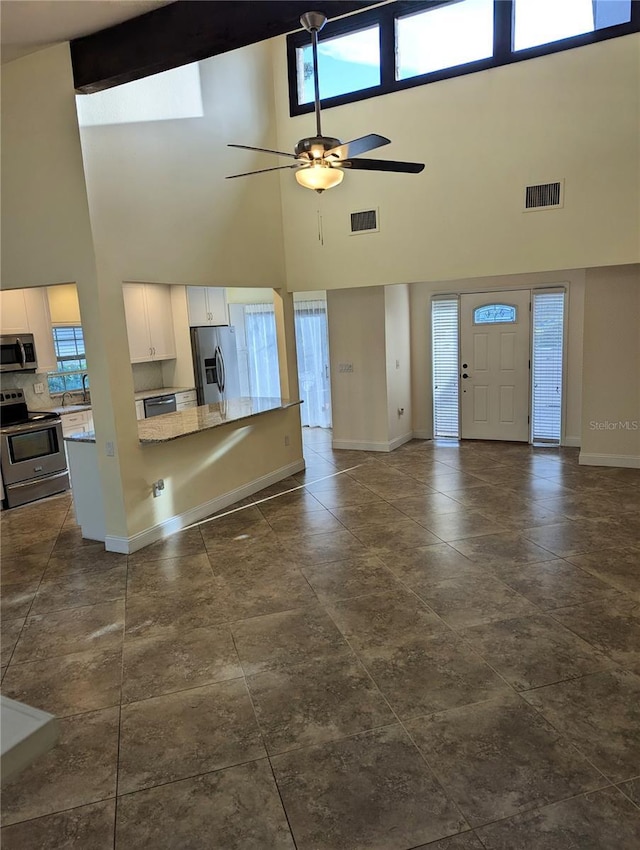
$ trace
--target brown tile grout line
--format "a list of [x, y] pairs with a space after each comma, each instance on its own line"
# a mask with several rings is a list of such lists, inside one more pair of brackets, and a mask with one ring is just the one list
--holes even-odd
[[[29, 617], [38, 592], [42, 583], [58, 539], [63, 527], [72, 508], [72, 504], [70, 504], [66, 511], [56, 534], [54, 542], [49, 552], [45, 566], [40, 578], [32, 599], [26, 614], [14, 645], [6, 665], [5, 666], [5, 675], [8, 670], [23, 632], [24, 628]], [[4, 674], [2, 678], [4, 679]]]
[[[399, 581], [400, 584], [402, 584], [402, 582], [394, 575], [394, 577], [396, 578], [397, 581]], [[391, 706], [389, 706], [389, 707], [391, 710], [396, 717], [397, 715], [395, 715], [395, 712], [393, 711], [393, 709], [391, 709]], [[418, 597], [422, 603], [424, 604], [424, 601], [420, 597]], [[392, 572], [390, 570], [388, 570], [388, 568], [386, 567], [386, 565], [384, 565], [386, 570], [388, 570], [389, 572]], [[25, 618], [25, 622], [26, 622], [26, 617], [28, 617], [28, 612]], [[447, 628], [451, 628], [448, 626], [448, 624], [445, 624]], [[359, 663], [361, 663], [360, 660], [357, 655], [356, 656], [358, 658]], [[81, 606], [81, 607], [90, 607], [90, 606]], [[374, 684], [376, 685], [376, 688], [377, 688], [377, 684], [374, 682]], [[303, 574], [303, 576], [305, 577], [306, 580], [306, 576], [304, 576], [304, 573], [302, 573]], [[404, 725], [402, 723], [401, 724], [403, 727], [404, 728]], [[41, 578], [40, 583], [42, 582], [42, 578]], [[35, 594], [34, 594], [34, 600], [35, 600]], [[31, 604], [33, 605], [33, 599]], [[254, 708], [254, 714], [255, 714], [255, 708]], [[46, 567], [45, 567], [45, 572], [46, 572]], [[366, 671], [369, 676], [368, 671]], [[414, 547], [414, 548], [418, 548], [418, 547]], [[235, 645], [235, 641], [234, 641], [234, 645]], [[382, 695], [384, 699], [384, 695]], [[64, 521], [63, 521], [63, 524], [64, 524]], [[367, 594], [364, 594], [364, 595], [367, 595]], [[439, 616], [436, 614], [436, 616]], [[16, 642], [16, 645], [17, 645], [17, 642]], [[497, 672], [497, 671], [494, 671], [494, 672]], [[509, 687], [512, 687], [509, 685]], [[385, 698], [385, 701], [386, 701], [386, 698]], [[578, 752], [581, 752], [578, 750]], [[338, 560], [340, 560], [339, 558]], [[413, 591], [411, 591], [413, 593]], [[417, 594], [415, 594], [417, 596]], [[320, 604], [322, 604], [321, 602]], [[484, 661], [484, 659], [482, 659]], [[364, 665], [362, 665], [364, 667]], [[488, 665], [489, 667], [490, 665]], [[366, 670], [366, 668], [364, 668]], [[502, 678], [501, 676], [500, 678]], [[48, 556], [51, 557], [51, 556]], [[44, 575], [44, 572], [43, 575]], [[314, 591], [315, 594], [315, 591]], [[452, 630], [455, 631], [455, 630]], [[347, 641], [348, 644], [348, 641]], [[13, 652], [12, 655], [13, 655]], [[563, 681], [563, 680], [560, 680]], [[509, 684], [509, 683], [506, 683]], [[518, 693], [518, 692], [515, 692]], [[257, 718], [256, 718], [257, 721]], [[406, 731], [406, 728], [405, 731]], [[67, 513], [68, 514], [68, 512]], [[312, 589], [313, 590], [313, 588]]]

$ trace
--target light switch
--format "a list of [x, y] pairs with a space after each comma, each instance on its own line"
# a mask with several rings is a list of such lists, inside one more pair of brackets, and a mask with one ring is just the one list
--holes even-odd
[[40, 394], [44, 393], [44, 384], [42, 383], [35, 383], [33, 386], [33, 390], [35, 394]]

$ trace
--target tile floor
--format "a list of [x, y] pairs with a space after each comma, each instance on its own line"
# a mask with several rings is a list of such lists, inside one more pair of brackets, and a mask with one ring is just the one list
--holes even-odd
[[66, 495], [2, 514], [2, 654], [3, 693], [59, 715], [60, 744], [3, 789], [3, 850], [205, 850], [404, 850], [429, 847], [435, 850], [636, 850], [640, 845], [640, 471], [578, 467], [576, 450], [544, 449], [512, 444], [412, 442], [388, 455], [332, 450], [329, 431], [305, 432], [306, 472], [248, 499], [241, 509], [127, 557], [82, 540]]

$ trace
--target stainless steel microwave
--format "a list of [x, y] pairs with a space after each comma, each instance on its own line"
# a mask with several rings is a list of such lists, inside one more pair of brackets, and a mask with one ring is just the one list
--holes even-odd
[[2, 334], [0, 338], [0, 372], [18, 371], [27, 372], [35, 372], [37, 368], [37, 361], [33, 334], [8, 335]]

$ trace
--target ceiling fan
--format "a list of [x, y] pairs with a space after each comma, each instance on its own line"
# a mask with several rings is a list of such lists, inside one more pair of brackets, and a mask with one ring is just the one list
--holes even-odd
[[295, 169], [295, 177], [299, 184], [320, 193], [339, 184], [345, 175], [343, 169], [410, 173], [421, 173], [425, 166], [421, 163], [356, 158], [361, 154], [390, 143], [389, 138], [376, 134], [371, 134], [343, 143], [340, 139], [323, 135], [321, 128], [320, 103], [318, 68], [318, 32], [326, 25], [327, 18], [322, 12], [307, 12], [299, 18], [302, 25], [311, 34], [312, 40], [316, 127], [317, 135], [301, 139], [296, 145], [293, 154], [245, 145], [230, 144], [229, 147], [263, 152], [291, 158], [295, 160], [294, 164], [231, 175], [227, 179], [241, 177], [278, 170]]

